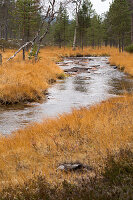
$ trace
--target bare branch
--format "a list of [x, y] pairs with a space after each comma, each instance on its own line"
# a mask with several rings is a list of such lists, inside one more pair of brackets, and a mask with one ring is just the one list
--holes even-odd
[[11, 60], [12, 59], [23, 49], [29, 45], [32, 44], [32, 41], [25, 43], [24, 45], [20, 47], [20, 48], [17, 52], [16, 51], [14, 55], [10, 57], [7, 61]]
[[[43, 20], [38, 31], [37, 32], [35, 36], [32, 41], [27, 42], [22, 46], [20, 47], [18, 51], [16, 51], [14, 55], [9, 58], [8, 61], [9, 61], [15, 57], [18, 53], [26, 47], [30, 45], [31, 45], [30, 55], [32, 55], [32, 54], [35, 44], [37, 45], [37, 50], [35, 54], [35, 60], [37, 60], [39, 51], [40, 49], [41, 44], [43, 40], [46, 36], [49, 31], [51, 22], [55, 19], [55, 17], [58, 12], [57, 8], [56, 7], [56, 1], [57, 0], [49, 0], [48, 6], [47, 7], [46, 5], [47, 9], [45, 9], [45, 17], [44, 15]], [[71, 0], [67, 0], [63, 2], [63, 7], [67, 6], [68, 4], [69, 3], [74, 1]], [[47, 25], [45, 29], [45, 31], [40, 37], [40, 34], [43, 28], [45, 23], [47, 23]], [[79, 6], [81, 5], [79, 5], [82, 0], [77, 0]], [[54, 9], [56, 8], [56, 10]]]

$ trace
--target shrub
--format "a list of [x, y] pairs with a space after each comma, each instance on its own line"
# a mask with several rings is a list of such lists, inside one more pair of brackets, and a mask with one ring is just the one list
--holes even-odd
[[4, 39], [0, 39], [0, 46], [4, 48], [12, 48], [13, 49], [21, 47], [20, 46], [20, 42], [22, 42], [16, 39], [7, 40], [7, 41]]
[[133, 44], [130, 45], [126, 47], [125, 46], [125, 51], [130, 52], [128, 53], [133, 53]]

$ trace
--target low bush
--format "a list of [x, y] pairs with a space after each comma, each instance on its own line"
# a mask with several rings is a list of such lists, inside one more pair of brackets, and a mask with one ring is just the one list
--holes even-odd
[[125, 46], [125, 51], [130, 52], [128, 53], [133, 53], [133, 44], [130, 45], [126, 47]]
[[10, 49], [14, 49], [19, 48], [22, 42], [21, 40], [13, 39], [9, 40], [11, 39], [8, 40], [2, 39], [0, 39], [0, 48], [6, 49], [4, 48], [8, 49], [6, 48]]

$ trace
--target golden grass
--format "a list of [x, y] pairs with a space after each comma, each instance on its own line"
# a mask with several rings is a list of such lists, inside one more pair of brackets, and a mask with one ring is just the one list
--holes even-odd
[[91, 165], [96, 171], [100, 171], [103, 168], [106, 157], [109, 152], [114, 153], [120, 150], [121, 148], [126, 149], [127, 147], [133, 150], [133, 109], [133, 97], [129, 96], [128, 97], [114, 98], [99, 105], [94, 106], [89, 109], [83, 108], [79, 110], [75, 110], [70, 114], [61, 115], [58, 119], [46, 120], [40, 124], [34, 124], [22, 130], [20, 130], [12, 134], [8, 138], [2, 137], [0, 139], [0, 182], [1, 188], [10, 183], [12, 185], [22, 183], [27, 180], [40, 173], [46, 176], [46, 180], [52, 184], [60, 182], [65, 179], [73, 182], [77, 175], [73, 174], [67, 174], [57, 171], [56, 170], [59, 164], [63, 162], [70, 162], [79, 161], [85, 164]]
[[11, 50], [4, 53], [3, 54], [3, 61], [4, 63], [0, 69], [0, 101], [2, 104], [15, 103], [27, 101], [35, 101], [44, 97], [44, 93], [48, 87], [51, 82], [56, 80], [58, 76], [63, 73], [61, 69], [56, 65], [54, 60], [52, 57], [52, 59], [46, 56], [42, 57], [40, 61], [36, 63], [32, 63], [32, 61], [27, 61], [23, 62], [20, 55], [16, 58], [8, 63], [6, 62], [7, 58], [13, 54], [13, 50]]
[[122, 53], [112, 54], [109, 60], [111, 65], [115, 65], [117, 66], [122, 70], [124, 70], [124, 72], [130, 74], [132, 77], [133, 75], [133, 55], [130, 53], [124, 52]]

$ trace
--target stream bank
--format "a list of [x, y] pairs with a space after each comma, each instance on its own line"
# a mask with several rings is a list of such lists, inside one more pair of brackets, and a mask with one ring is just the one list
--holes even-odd
[[110, 67], [108, 61], [108, 57], [72, 57], [70, 58], [65, 58], [63, 62], [58, 63], [61, 68], [69, 75], [66, 79], [60, 80], [50, 88], [48, 90], [48, 96], [46, 100], [41, 103], [29, 103], [26, 105], [21, 105], [8, 106], [0, 107], [0, 132], [4, 134], [9, 134], [15, 130], [23, 128], [29, 124], [33, 122], [40, 122], [46, 118], [56, 117], [64, 113], [70, 113], [73, 108], [89, 107], [112, 97], [115, 97], [124, 93], [132, 93], [133, 89], [133, 79], [129, 76], [118, 70], [117, 70], [115, 66]]

